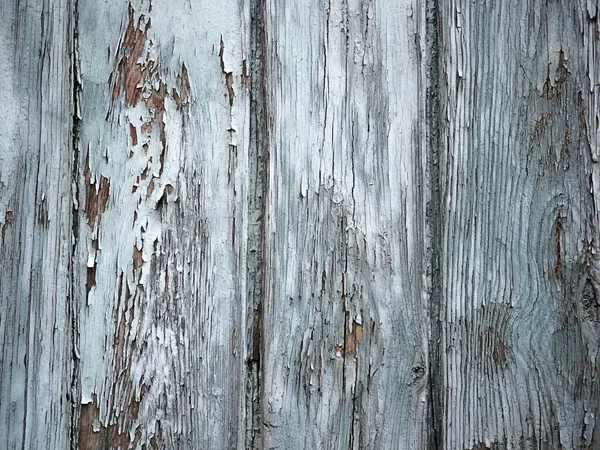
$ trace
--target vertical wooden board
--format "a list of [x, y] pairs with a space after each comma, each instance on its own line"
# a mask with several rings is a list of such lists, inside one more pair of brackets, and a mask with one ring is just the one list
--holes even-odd
[[266, 5], [266, 78], [269, 119], [270, 170], [266, 231], [266, 289], [263, 313], [263, 448], [381, 449], [386, 448], [423, 448], [426, 444], [428, 397], [426, 382], [428, 366], [427, 262], [425, 217], [426, 195], [424, 136], [424, 10], [419, 1], [375, 1], [309, 2], [269, 1]]
[[246, 67], [248, 13], [241, 2], [138, 1], [114, 3], [79, 0], [79, 32], [82, 87], [82, 125], [79, 150], [80, 222], [79, 252], [82, 306], [81, 319], [81, 414], [78, 433], [79, 448], [244, 448], [246, 349], [246, 298], [245, 289], [248, 101]]
[[69, 286], [71, 249], [71, 179], [72, 157], [71, 134], [72, 114], [70, 10], [69, 2], [60, 0], [43, 2], [1, 0], [0, 5], [0, 102], [0, 242], [0, 449], [51, 448], [62, 449], [68, 447], [71, 407], [70, 396], [72, 362], [71, 309]]
[[441, 60], [443, 87], [441, 120], [445, 153], [441, 162], [443, 193], [442, 310], [443, 400], [443, 448], [516, 448], [565, 449], [598, 448], [600, 444], [598, 361], [599, 330], [598, 213], [598, 160], [599, 104], [598, 5], [592, 1], [504, 2], [451, 0], [440, 2]]

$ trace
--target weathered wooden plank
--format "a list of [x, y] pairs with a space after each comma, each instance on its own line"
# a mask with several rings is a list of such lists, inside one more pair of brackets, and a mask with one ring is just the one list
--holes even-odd
[[70, 6], [68, 1], [52, 0], [44, 2], [1, 0], [0, 6], [0, 97], [0, 286], [0, 449], [67, 448], [71, 423], [72, 307], [69, 290], [72, 228], [71, 175], [73, 149], [71, 145], [72, 117]]
[[248, 9], [237, 1], [215, 2], [162, 1], [102, 2], [79, 0], [79, 32], [82, 82], [82, 124], [79, 155], [80, 240], [79, 244], [81, 311], [81, 414], [78, 431], [80, 448], [105, 448], [112, 446], [139, 448], [245, 448], [246, 311], [246, 258], [248, 87], [245, 61], [248, 56]]
[[597, 448], [600, 444], [598, 360], [599, 331], [598, 188], [599, 79], [598, 4], [592, 1], [506, 2], [449, 0], [440, 2], [442, 104], [441, 119], [444, 154], [440, 165], [443, 194], [442, 302], [443, 412], [443, 448], [517, 448], [564, 449]]
[[422, 2], [381, 0], [370, 2], [356, 0], [337, 2], [309, 2], [269, 1], [266, 5], [266, 79], [269, 116], [270, 150], [265, 263], [266, 288], [263, 315], [263, 448], [381, 449], [386, 448], [422, 448], [426, 445], [428, 400], [427, 379], [428, 348], [426, 198], [424, 126], [425, 106], [424, 32], [425, 14]]

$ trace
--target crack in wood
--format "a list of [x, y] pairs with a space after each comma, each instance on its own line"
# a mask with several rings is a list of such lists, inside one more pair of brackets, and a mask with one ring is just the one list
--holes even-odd
[[[245, 449], [256, 450], [262, 448], [262, 423], [263, 357], [263, 304], [267, 289], [266, 233], [267, 203], [269, 184], [269, 155], [268, 151], [269, 139], [267, 124], [268, 111], [267, 106], [265, 69], [266, 59], [265, 23], [266, 5], [265, 0], [251, 0], [250, 5], [250, 63], [249, 74], [244, 59], [242, 75], [250, 93], [250, 121], [249, 128], [250, 142], [248, 160], [249, 179], [253, 181], [249, 184], [248, 202], [247, 261], [247, 283], [248, 315], [250, 322], [247, 332], [247, 351], [246, 396], [245, 408], [246, 418]], [[221, 37], [219, 53], [221, 71], [225, 74], [229, 97], [229, 105], [233, 107], [233, 98], [232, 73], [225, 70], [224, 55], [224, 43]], [[237, 148], [230, 148], [230, 166], [233, 155], [237, 160]]]
[[430, 330], [429, 334], [427, 379], [428, 391], [430, 425], [427, 432], [429, 450], [441, 450], [444, 440], [444, 427], [443, 378], [442, 353], [440, 346], [442, 335], [441, 309], [442, 305], [442, 277], [441, 266], [442, 260], [443, 224], [441, 214], [443, 204], [442, 200], [441, 159], [442, 143], [440, 133], [442, 123], [440, 107], [440, 69], [441, 59], [439, 53], [439, 9], [438, 0], [427, 0], [425, 5], [426, 13], [426, 122], [427, 160], [427, 171], [429, 175], [429, 201], [426, 208], [428, 229], [429, 249], [428, 261], [426, 265], [430, 282], [428, 301]]

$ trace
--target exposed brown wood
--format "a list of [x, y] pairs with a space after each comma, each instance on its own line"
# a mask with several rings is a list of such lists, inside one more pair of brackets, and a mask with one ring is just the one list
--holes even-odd
[[[81, 299], [81, 411], [76, 444], [83, 448], [245, 448], [247, 335], [237, 330], [247, 330], [246, 265], [248, 172], [247, 167], [248, 97], [242, 83], [242, 63], [248, 56], [247, 11], [236, 1], [216, 10], [211, 5], [184, 1], [134, 1], [118, 4], [79, 0], [79, 34], [82, 88], [81, 156], [79, 182], [87, 187], [87, 199], [80, 223], [76, 260], [88, 263], [75, 282]], [[224, 84], [223, 70], [230, 76]]]

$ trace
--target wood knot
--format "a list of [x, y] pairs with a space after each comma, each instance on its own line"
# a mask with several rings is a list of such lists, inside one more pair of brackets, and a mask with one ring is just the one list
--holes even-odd
[[584, 321], [593, 322], [600, 322], [600, 303], [598, 299], [597, 291], [592, 281], [588, 278], [587, 278], [583, 289], [581, 302], [582, 306], [582, 315]]
[[417, 364], [411, 368], [411, 373], [413, 381], [419, 380], [423, 378], [425, 374], [425, 367], [421, 364]]

